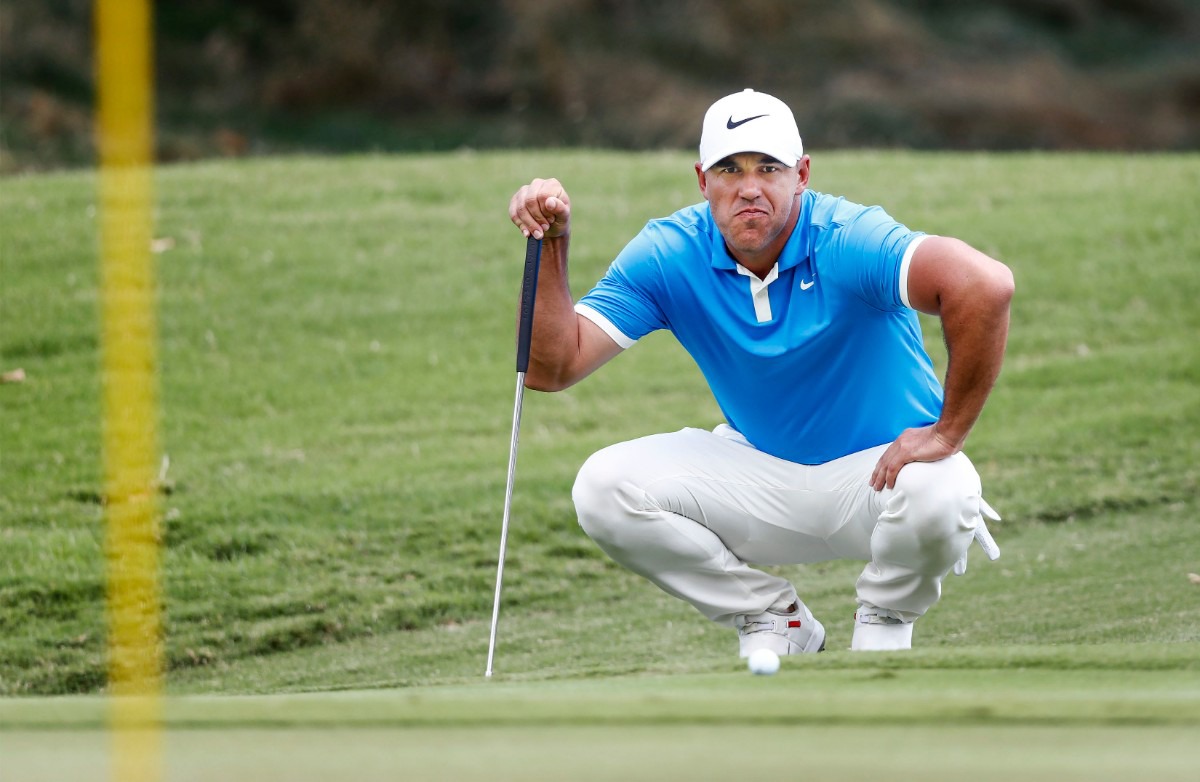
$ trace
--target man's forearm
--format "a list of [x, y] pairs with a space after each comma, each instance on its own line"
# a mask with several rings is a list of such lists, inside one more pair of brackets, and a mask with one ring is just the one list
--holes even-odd
[[564, 376], [579, 352], [578, 325], [568, 280], [567, 265], [569, 236], [543, 239], [543, 245], [537, 295], [535, 304], [529, 366], [525, 380], [526, 387], [543, 390], [556, 390], [563, 387]]
[[1009, 326], [1009, 303], [1012, 295], [1011, 280], [1007, 283], [1001, 278], [972, 293], [969, 300], [944, 304], [941, 315], [949, 359], [945, 378], [943, 410], [935, 427], [938, 436], [957, 449], [962, 448], [969, 433], [978, 418], [999, 375], [1005, 351]]

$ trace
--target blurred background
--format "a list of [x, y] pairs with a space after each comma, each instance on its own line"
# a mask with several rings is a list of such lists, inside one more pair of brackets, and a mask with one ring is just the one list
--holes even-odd
[[[793, 106], [808, 148], [899, 147], [923, 149], [1176, 150], [1200, 148], [1200, 0], [842, 0], [662, 0], [177, 0], [155, 4], [159, 160], [168, 161], [286, 152], [417, 151], [584, 145], [625, 149], [690, 148], [697, 143], [702, 111], [718, 96], [750, 86], [776, 94]], [[94, 92], [90, 0], [6, 0], [0, 7], [0, 172], [90, 165], [94, 158], [90, 116]]]

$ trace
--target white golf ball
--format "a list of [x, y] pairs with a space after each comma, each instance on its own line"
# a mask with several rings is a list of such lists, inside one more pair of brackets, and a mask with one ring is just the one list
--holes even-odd
[[780, 658], [776, 653], [768, 649], [760, 649], [751, 653], [748, 658], [748, 667], [750, 672], [756, 675], [773, 675], [780, 669]]

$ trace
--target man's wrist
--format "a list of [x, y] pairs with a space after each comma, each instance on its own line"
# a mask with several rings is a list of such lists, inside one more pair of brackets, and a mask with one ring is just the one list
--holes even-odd
[[934, 423], [931, 428], [933, 437], [949, 449], [956, 452], [962, 449], [966, 441], [968, 432], [964, 432], [959, 436], [954, 435], [950, 427], [940, 421]]

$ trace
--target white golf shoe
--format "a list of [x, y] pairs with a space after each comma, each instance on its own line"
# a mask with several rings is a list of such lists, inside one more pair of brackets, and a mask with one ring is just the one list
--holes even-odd
[[860, 606], [856, 614], [851, 649], [855, 651], [890, 651], [911, 649], [913, 623], [905, 623], [885, 610]]
[[821, 652], [825, 647], [825, 630], [804, 605], [797, 600], [785, 614], [769, 611], [752, 615], [740, 615], [736, 618], [740, 645], [740, 657], [746, 658], [759, 649], [768, 649], [780, 656], [784, 655]]

